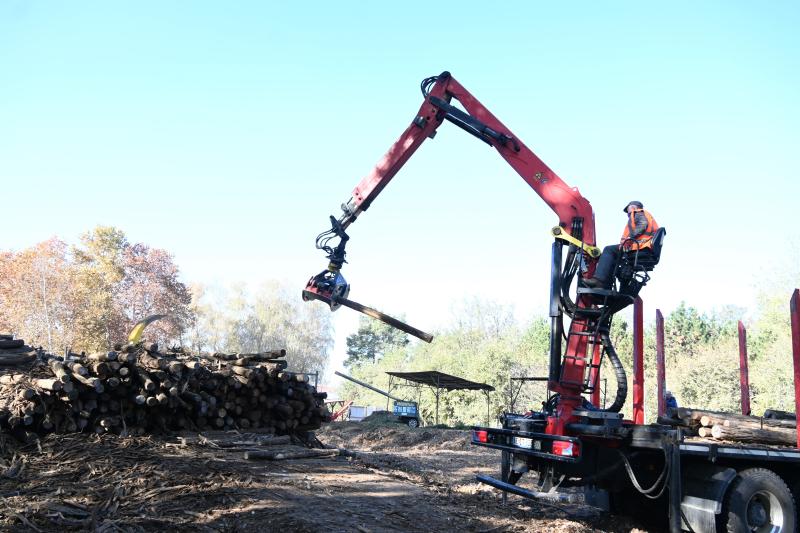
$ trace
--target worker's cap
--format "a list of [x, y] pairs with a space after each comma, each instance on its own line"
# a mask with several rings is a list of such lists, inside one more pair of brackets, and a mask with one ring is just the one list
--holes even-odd
[[632, 205], [640, 209], [643, 209], [643, 205], [641, 202], [637, 201], [631, 201], [624, 207], [623, 212], [627, 213], [628, 208]]
[[668, 397], [673, 395], [671, 391], [666, 391], [665, 395]]

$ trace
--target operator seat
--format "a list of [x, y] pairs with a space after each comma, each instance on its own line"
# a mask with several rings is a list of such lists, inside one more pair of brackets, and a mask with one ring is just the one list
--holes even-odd
[[649, 273], [653, 271], [655, 266], [659, 263], [667, 228], [661, 227], [656, 232], [652, 239], [652, 247], [627, 251], [620, 254], [615, 273], [616, 277], [619, 281], [619, 293], [631, 296], [636, 296], [640, 290], [650, 279]]

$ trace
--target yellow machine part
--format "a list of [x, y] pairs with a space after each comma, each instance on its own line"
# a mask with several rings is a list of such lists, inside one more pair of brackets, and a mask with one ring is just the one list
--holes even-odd
[[557, 226], [551, 229], [551, 233], [556, 239], [560, 239], [572, 244], [585, 251], [593, 258], [597, 258], [601, 255], [601, 251], [598, 247], [587, 244], [575, 238], [568, 234], [561, 227]]
[[158, 314], [154, 315], [151, 315], [140, 321], [135, 324], [131, 330], [128, 336], [128, 341], [130, 344], [134, 344], [138, 343], [141, 339], [143, 333], [147, 326], [154, 322], [167, 316], [162, 314]]

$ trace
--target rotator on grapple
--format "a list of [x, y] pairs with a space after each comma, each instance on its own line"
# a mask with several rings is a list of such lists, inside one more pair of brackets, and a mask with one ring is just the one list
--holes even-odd
[[[596, 245], [594, 215], [591, 205], [575, 187], [570, 187], [468, 91], [447, 72], [422, 81], [423, 103], [409, 126], [376, 167], [355, 187], [349, 200], [343, 204], [341, 217], [330, 216], [331, 228], [317, 236], [317, 247], [326, 253], [329, 263], [327, 269], [311, 278], [302, 293], [305, 300], [321, 300], [335, 310], [342, 305], [361, 311], [429, 341], [431, 337], [377, 311], [348, 300], [350, 287], [340, 272], [345, 262], [345, 247], [349, 239], [345, 229], [366, 209], [425, 140], [434, 137], [437, 129], [444, 121], [448, 121], [493, 147], [558, 216], [558, 225], [551, 231], [553, 238], [550, 301], [551, 330], [548, 387], [554, 394], [536, 423], [540, 430], [554, 437], [554, 442], [570, 442], [568, 436], [577, 430], [608, 434], [621, 419], [619, 412], [624, 404], [627, 391], [625, 372], [614, 350], [609, 334], [613, 314], [630, 304], [649, 278], [648, 273], [658, 261], [657, 255], [621, 254], [617, 271], [619, 284], [607, 290], [584, 287], [579, 283], [573, 289], [573, 281], [592, 277], [600, 252]], [[618, 389], [613, 403], [605, 410], [598, 409], [600, 366], [606, 356], [614, 368]], [[564, 314], [571, 320], [565, 334]], [[583, 395], [588, 395], [595, 401], [589, 406]], [[461, 109], [452, 104], [454, 100], [460, 103]]]
[[[326, 301], [330, 306], [332, 311], [338, 309], [340, 305], [340, 299], [348, 297], [350, 288], [340, 270], [345, 262], [345, 248], [349, 237], [345, 232], [341, 221], [330, 215], [331, 229], [318, 234], [316, 241], [316, 247], [326, 252], [329, 263], [327, 269], [311, 278], [303, 292], [303, 300], [308, 301], [315, 299]], [[329, 245], [330, 240], [338, 237], [339, 241], [335, 248]]]

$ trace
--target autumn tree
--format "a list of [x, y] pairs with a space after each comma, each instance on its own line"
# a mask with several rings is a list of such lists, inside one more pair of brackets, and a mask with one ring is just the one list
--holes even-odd
[[189, 290], [179, 280], [179, 272], [168, 253], [142, 244], [130, 244], [122, 231], [109, 227], [98, 227], [82, 236], [79, 246], [70, 247], [54, 238], [18, 252], [0, 253], [0, 328], [56, 352], [68, 347], [90, 351], [110, 348], [116, 342], [124, 340], [129, 329], [136, 321], [150, 314], [166, 314], [169, 318], [155, 324], [148, 330], [149, 338], [163, 342], [177, 339], [193, 320]]
[[296, 289], [276, 282], [267, 282], [254, 290], [246, 285], [240, 284], [225, 288], [195, 286], [193, 291], [197, 298], [192, 305], [197, 315], [196, 325], [188, 331], [187, 337], [193, 341], [192, 348], [199, 351], [254, 352], [285, 348], [290, 370], [305, 372], [322, 371], [326, 365], [329, 353], [333, 346], [333, 329], [329, 311], [324, 306], [302, 302], [296, 293]]
[[69, 302], [75, 286], [66, 244], [55, 237], [20, 252], [3, 252], [0, 256], [0, 331], [11, 333], [52, 350], [73, 343], [76, 307]]

